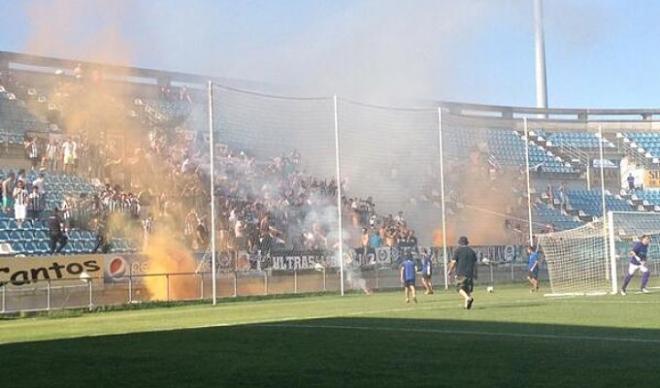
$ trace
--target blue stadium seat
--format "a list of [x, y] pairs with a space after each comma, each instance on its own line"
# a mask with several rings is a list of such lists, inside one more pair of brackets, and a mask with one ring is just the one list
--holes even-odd
[[36, 242], [36, 253], [41, 254], [46, 254], [50, 252], [50, 250], [49, 243], [43, 240]]
[[81, 234], [79, 230], [72, 230], [69, 234], [69, 238], [72, 240], [76, 241], [80, 239], [81, 239]]
[[24, 241], [30, 241], [34, 240], [34, 235], [32, 230], [22, 230], [21, 234], [23, 242]]
[[25, 247], [23, 243], [18, 241], [12, 241], [10, 245], [11, 245], [12, 250], [16, 253], [20, 253], [25, 254]]
[[73, 241], [75, 242], [70, 243], [72, 252], [75, 253], [79, 254], [84, 252], [84, 247], [82, 243], [78, 241]]
[[37, 247], [36, 243], [29, 241], [31, 242], [27, 242], [24, 246], [25, 253], [28, 255], [33, 255], [37, 253]]
[[87, 240], [83, 242], [83, 253], [91, 253], [95, 246], [95, 243], [96, 242]]
[[13, 242], [16, 241], [16, 242], [24, 240], [22, 231], [21, 231], [17, 229], [14, 229], [9, 232], [9, 240]]

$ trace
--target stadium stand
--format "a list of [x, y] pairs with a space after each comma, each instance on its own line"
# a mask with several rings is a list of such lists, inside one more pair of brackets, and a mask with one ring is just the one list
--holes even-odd
[[[602, 216], [602, 198], [600, 190], [573, 189], [571, 190], [566, 190], [566, 207], [565, 211], [585, 219]], [[608, 210], [617, 211], [631, 211], [635, 209], [623, 198], [619, 195], [614, 195], [606, 191], [605, 199], [606, 205]], [[553, 193], [553, 200], [551, 206], [561, 208], [560, 191], [554, 188]]]
[[[599, 147], [599, 137], [592, 133], [580, 132], [548, 132], [541, 130], [535, 130], [536, 135], [539, 137], [539, 141], [545, 141], [548, 147], [560, 147], [581, 148], [591, 150], [597, 150]], [[615, 144], [604, 138], [603, 148], [616, 148]]]
[[641, 155], [654, 160], [654, 163], [660, 156], [660, 134], [655, 133], [635, 132], [627, 132], [623, 134], [623, 140], [626, 145]]
[[636, 210], [645, 211], [660, 211], [660, 190], [648, 189], [643, 190], [638, 190], [633, 193], [628, 195], [630, 203], [634, 206]]
[[578, 217], [566, 215], [559, 210], [550, 205], [537, 203], [533, 208], [533, 215], [535, 222], [535, 226], [534, 230], [539, 233], [555, 230], [556, 231], [572, 229], [578, 227], [583, 224]]
[[[513, 167], [520, 167], [525, 165], [525, 146], [524, 139], [520, 137], [518, 133], [514, 131], [491, 130], [488, 133], [488, 142], [489, 148], [495, 158], [502, 166]], [[570, 165], [537, 144], [530, 144], [529, 149], [530, 168], [550, 174], [575, 174], [576, 172]]]
[[[200, 82], [199, 76], [180, 75], [179, 86], [173, 86], [166, 72], [135, 70], [138, 74], [153, 78], [157, 83], [143, 84], [112, 77], [113, 86], [122, 91], [109, 97], [97, 88], [100, 68], [60, 61], [41, 60], [39, 66], [51, 66], [49, 72], [0, 68], [0, 179], [19, 169], [5, 162], [18, 156], [24, 159], [31, 140], [36, 139], [39, 157], [33, 171], [27, 171], [28, 190], [40, 171], [44, 171], [47, 194], [41, 219], [26, 222], [20, 229], [13, 223], [11, 209], [4, 214], [0, 226], [0, 252], [27, 254], [44, 253], [43, 218], [54, 208], [69, 200], [74, 224], [67, 253], [88, 252], [96, 236], [88, 221], [95, 218], [92, 210], [80, 210], [87, 206], [125, 215], [142, 230], [157, 225], [163, 214], [172, 213], [187, 240], [197, 227], [208, 230], [208, 219], [197, 215], [205, 213], [209, 194], [206, 190], [208, 157], [201, 150], [206, 150], [206, 97], [200, 89], [186, 89], [185, 82]], [[310, 213], [309, 200], [316, 206], [331, 207], [337, 189], [336, 182], [309, 173], [300, 155], [293, 150], [276, 156], [252, 155], [249, 147], [234, 148], [229, 144], [218, 144], [217, 155], [219, 208], [218, 223], [223, 232], [221, 249], [264, 249], [259, 231], [268, 226], [267, 245], [291, 248], [322, 248], [328, 234], [328, 225], [321, 222], [304, 222]], [[549, 198], [533, 192], [533, 216], [537, 225], [551, 225], [555, 229], [569, 229], [602, 214], [600, 191], [585, 189], [585, 174], [597, 154], [599, 139], [594, 133], [583, 130], [536, 128], [529, 133], [530, 171], [541, 186], [570, 180], [572, 189], [566, 191], [567, 203], [562, 206], [557, 191]], [[520, 178], [525, 166], [525, 139], [519, 127], [456, 124], [457, 129], [446, 131], [446, 150], [457, 150], [457, 154], [448, 155], [446, 160], [463, 158], [476, 148], [487, 165], [485, 176], [492, 181], [479, 186], [482, 193], [489, 188], [508, 198], [505, 214], [520, 219], [526, 212], [525, 190], [520, 179], [498, 185], [503, 176]], [[367, 227], [388, 243], [413, 238], [412, 225], [378, 213], [373, 198], [353, 198], [348, 192], [343, 201], [347, 224], [357, 229]], [[616, 140], [604, 140], [609, 166], [616, 167], [619, 160], [630, 153], [650, 164], [660, 156], [660, 136], [649, 132], [619, 132]], [[76, 106], [92, 96], [103, 101], [104, 109], [118, 113], [132, 130], [130, 144], [125, 144], [121, 130], [113, 135], [111, 129], [99, 131], [104, 123], [95, 121], [73, 131], [63, 125], [76, 110]], [[659, 210], [660, 193], [646, 190], [622, 195], [606, 194], [607, 210]], [[466, 199], [453, 179], [447, 179], [449, 213], [459, 212]], [[134, 165], [144, 165], [164, 178], [157, 188], [145, 183], [140, 173], [126, 173]], [[64, 143], [76, 142], [79, 165], [63, 174]], [[141, 240], [115, 234], [111, 250], [135, 252]], [[439, 204], [436, 174], [430, 174], [427, 197], [436, 208]], [[209, 238], [194, 245], [202, 250]], [[48, 150], [52, 143], [55, 150], [51, 158]], [[131, 83], [131, 88], [122, 88], [123, 83]], [[259, 135], [256, 127], [251, 135]]]

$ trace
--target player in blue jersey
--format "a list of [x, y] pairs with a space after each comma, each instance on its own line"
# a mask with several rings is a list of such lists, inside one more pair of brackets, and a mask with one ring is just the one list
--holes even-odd
[[400, 274], [402, 283], [404, 288], [405, 298], [406, 303], [409, 303], [411, 298], [417, 304], [415, 285], [416, 277], [416, 268], [412, 258], [412, 254], [408, 254], [403, 262], [402, 261]]
[[429, 295], [434, 293], [432, 283], [432, 266], [433, 253], [430, 249], [424, 248], [422, 251], [422, 257], [421, 261], [422, 267], [422, 283], [425, 288], [425, 294]]
[[539, 268], [540, 254], [534, 246], [530, 245], [527, 247], [528, 261], [527, 265], [528, 273], [527, 278], [531, 285], [530, 292], [535, 292], [539, 290]]
[[623, 284], [621, 290], [621, 295], [626, 295], [626, 290], [637, 269], [642, 273], [641, 286], [641, 292], [646, 293], [650, 292], [646, 288], [650, 276], [650, 272], [647, 263], [647, 253], [650, 242], [650, 236], [646, 235], [642, 235], [637, 243], [635, 243], [629, 255], [630, 259], [628, 271], [623, 281]]

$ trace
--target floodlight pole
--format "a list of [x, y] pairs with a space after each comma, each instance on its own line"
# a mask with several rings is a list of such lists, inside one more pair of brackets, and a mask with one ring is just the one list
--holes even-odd
[[546, 71], [545, 54], [544, 41], [542, 0], [534, 0], [534, 27], [535, 49], [535, 67], [536, 89], [536, 104], [537, 108], [547, 109], [547, 84]]
[[444, 277], [444, 282], [445, 290], [447, 290], [449, 285], [448, 272], [448, 261], [447, 238], [446, 219], [445, 196], [444, 171], [444, 160], [443, 139], [442, 112], [442, 108], [438, 106], [438, 136], [439, 144], [440, 166], [440, 183], [441, 205], [441, 215], [442, 235], [443, 255]]
[[210, 187], [211, 209], [211, 261], [212, 283], [212, 301], [213, 305], [217, 305], [217, 287], [216, 283], [217, 279], [216, 262], [216, 241], [215, 212], [215, 195], [214, 178], [215, 174], [214, 161], [214, 144], [213, 95], [213, 82], [208, 80], [208, 112], [209, 134], [209, 141]]
[[527, 117], [523, 117], [524, 136], [525, 146], [526, 182], [527, 196], [528, 218], [528, 222], [529, 244], [533, 246], [533, 229], [532, 216], [531, 193], [530, 173], [529, 152], [529, 135]]
[[337, 201], [338, 223], [338, 256], [340, 275], [340, 294], [344, 296], [344, 267], [343, 236], [343, 220], [342, 197], [341, 171], [340, 162], [340, 140], [339, 136], [338, 113], [337, 94], [333, 95], [334, 131], [335, 137], [336, 174], [337, 188]]

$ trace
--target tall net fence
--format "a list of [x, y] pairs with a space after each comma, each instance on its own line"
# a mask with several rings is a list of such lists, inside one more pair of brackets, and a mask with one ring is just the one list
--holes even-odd
[[[526, 141], [519, 129], [462, 122], [448, 109], [434, 106], [411, 108], [377, 106], [337, 97], [306, 98], [284, 97], [211, 84], [208, 101], [204, 101], [201, 89], [190, 107], [189, 120], [157, 125], [159, 132], [180, 134], [171, 138], [164, 153], [190, 137], [165, 169], [177, 169], [177, 176], [198, 178], [170, 202], [186, 204], [180, 218], [186, 244], [173, 248], [163, 243], [171, 237], [162, 233], [151, 251], [129, 256], [123, 265], [110, 265], [104, 289], [74, 290], [79, 304], [113, 303], [158, 300], [205, 299], [212, 295], [219, 297], [341, 290], [346, 287], [364, 291], [400, 287], [398, 268], [403, 258], [410, 256], [420, 264], [421, 258], [432, 258], [436, 283], [448, 284], [443, 266], [459, 236], [466, 234], [479, 253], [482, 271], [488, 271], [490, 282], [524, 280], [524, 265], [513, 266], [522, 260], [518, 245], [529, 240], [526, 183]], [[44, 292], [20, 296], [30, 307], [41, 308], [44, 301], [54, 301], [65, 291], [49, 285]], [[209, 128], [213, 134], [213, 188], [215, 213], [207, 209], [210, 186]], [[172, 258], [167, 266], [154, 265], [148, 272], [141, 269], [148, 260]], [[215, 235], [216, 274], [211, 272], [212, 245], [205, 234]], [[540, 150], [530, 151], [531, 163], [541, 159]], [[190, 265], [183, 268], [177, 257], [185, 255]], [[10, 300], [10, 309], [22, 308]], [[176, 221], [172, 233], [180, 232]]]
[[[338, 105], [338, 119], [340, 138], [340, 159], [342, 179], [346, 182], [347, 196], [357, 201], [373, 199], [377, 213], [384, 219], [376, 219], [375, 227], [390, 223], [389, 219], [395, 219], [390, 228], [383, 230], [383, 237], [389, 245], [394, 238], [406, 238], [412, 230], [419, 243], [426, 246], [433, 244], [433, 238], [441, 226], [441, 213], [438, 181], [440, 156], [438, 133], [438, 109], [400, 109], [372, 106], [341, 99]], [[352, 223], [357, 225], [369, 220]]]
[[[291, 98], [244, 91], [218, 86], [213, 87], [214, 131], [217, 243], [221, 271], [270, 271], [286, 277], [272, 277], [269, 286], [273, 290], [279, 285], [288, 289], [291, 285], [290, 277], [294, 271], [309, 271], [303, 276], [296, 275], [296, 289], [315, 291], [338, 288], [340, 276], [337, 271], [340, 263], [337, 254], [340, 242], [337, 202], [339, 188], [336, 177], [335, 126], [333, 98]], [[332, 271], [336, 276], [321, 278], [320, 271]], [[259, 291], [263, 288], [260, 276], [256, 281]]]
[[524, 243], [528, 238], [528, 227], [527, 196], [525, 165], [525, 143], [520, 134], [510, 128], [488, 128], [463, 125], [448, 120], [443, 122], [442, 131], [444, 139], [445, 183], [447, 206], [448, 239], [451, 244], [459, 235], [466, 235], [475, 244], [487, 245], [516, 244]]
[[293, 160], [302, 166], [310, 173], [321, 179], [329, 179], [335, 176], [335, 155], [334, 106], [332, 98], [293, 98], [262, 94], [215, 86], [213, 92], [214, 127], [218, 134], [216, 141], [227, 146], [232, 150], [243, 151], [261, 161], [290, 155], [296, 152], [300, 157]]
[[[512, 129], [458, 124], [444, 116], [438, 107], [399, 108], [372, 105], [341, 98], [290, 98], [215, 86], [213, 90], [216, 184], [218, 198], [219, 250], [223, 252], [244, 252], [251, 264], [240, 264], [241, 258], [229, 260], [235, 268], [268, 269], [299, 269], [311, 266], [282, 265], [271, 252], [325, 250], [332, 258], [321, 264], [324, 268], [346, 264], [349, 281], [358, 277], [357, 288], [368, 289], [370, 269], [390, 268], [395, 279], [399, 262], [409, 254], [418, 260], [433, 253], [437, 264], [443, 264], [448, 255], [438, 247], [454, 245], [459, 235], [468, 235], [474, 245], [503, 245], [526, 242], [528, 220], [524, 169], [526, 142]], [[345, 254], [339, 261], [339, 246]]]

